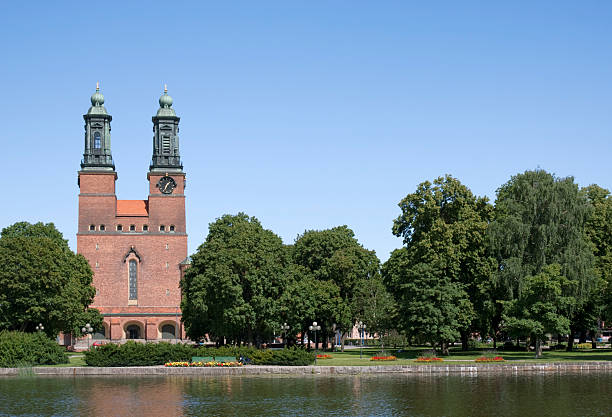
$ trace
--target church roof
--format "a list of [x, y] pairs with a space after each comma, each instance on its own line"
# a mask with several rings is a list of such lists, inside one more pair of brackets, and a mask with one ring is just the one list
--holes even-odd
[[117, 216], [148, 216], [148, 200], [117, 200]]

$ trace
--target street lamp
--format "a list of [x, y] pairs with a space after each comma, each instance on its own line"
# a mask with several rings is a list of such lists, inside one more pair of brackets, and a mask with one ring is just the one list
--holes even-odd
[[281, 329], [283, 334], [283, 340], [286, 348], [287, 344], [286, 337], [287, 332], [290, 328], [290, 327], [285, 321], [285, 323], [281, 325]]
[[362, 359], [363, 343], [363, 335], [366, 328], [366, 325], [361, 321], [360, 321], [356, 324], [358, 325], [358, 329], [360, 333], [361, 342], [360, 351], [360, 359]]
[[[87, 337], [89, 334], [93, 333], [93, 329], [94, 330], [88, 322], [81, 330], [83, 334]], [[90, 341], [88, 337], [88, 351], [90, 347]]]
[[314, 321], [313, 322], [311, 326], [309, 326], [309, 330], [312, 331], [314, 331], [315, 339], [315, 366], [317, 363], [316, 351], [317, 347], [317, 331], [321, 330], [321, 326], [316, 323], [318, 322]]
[[42, 323], [39, 323], [35, 328], [37, 332], [40, 332], [44, 330], [44, 325], [43, 327]]

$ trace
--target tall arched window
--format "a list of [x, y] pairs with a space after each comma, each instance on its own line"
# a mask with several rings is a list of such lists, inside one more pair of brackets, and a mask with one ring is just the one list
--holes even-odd
[[95, 132], [94, 135], [94, 149], [100, 149], [101, 147], [101, 137], [100, 132]]
[[134, 260], [130, 260], [129, 263], [129, 300], [137, 300], [137, 262]]

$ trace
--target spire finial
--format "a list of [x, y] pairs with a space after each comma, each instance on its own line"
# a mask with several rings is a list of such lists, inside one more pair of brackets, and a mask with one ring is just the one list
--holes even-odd
[[96, 84], [96, 91], [99, 91], [99, 81], [97, 81]]
[[167, 91], [167, 84], [164, 84], [164, 93], [167, 93], [168, 89]]

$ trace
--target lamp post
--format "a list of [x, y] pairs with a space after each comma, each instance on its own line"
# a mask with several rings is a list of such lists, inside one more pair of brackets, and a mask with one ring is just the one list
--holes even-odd
[[45, 331], [44, 330], [44, 325], [43, 327], [42, 323], [39, 323], [35, 328], [37, 332]]
[[309, 326], [309, 330], [312, 331], [314, 331], [315, 339], [315, 366], [317, 363], [316, 351], [317, 347], [317, 331], [321, 329], [321, 326], [316, 323], [318, 322], [314, 321], [313, 322], [311, 326]]
[[360, 333], [361, 342], [360, 351], [360, 359], [362, 359], [363, 343], [363, 335], [366, 328], [366, 325], [361, 321], [360, 321], [356, 324], [358, 324], [358, 329]]
[[[93, 333], [93, 329], [89, 323], [87, 323], [81, 330], [83, 334], [87, 337], [89, 334]], [[88, 337], [88, 351], [90, 347], [90, 341]]]
[[287, 344], [286, 338], [287, 332], [290, 328], [290, 327], [286, 322], [280, 326], [283, 334], [283, 341], [286, 348]]

